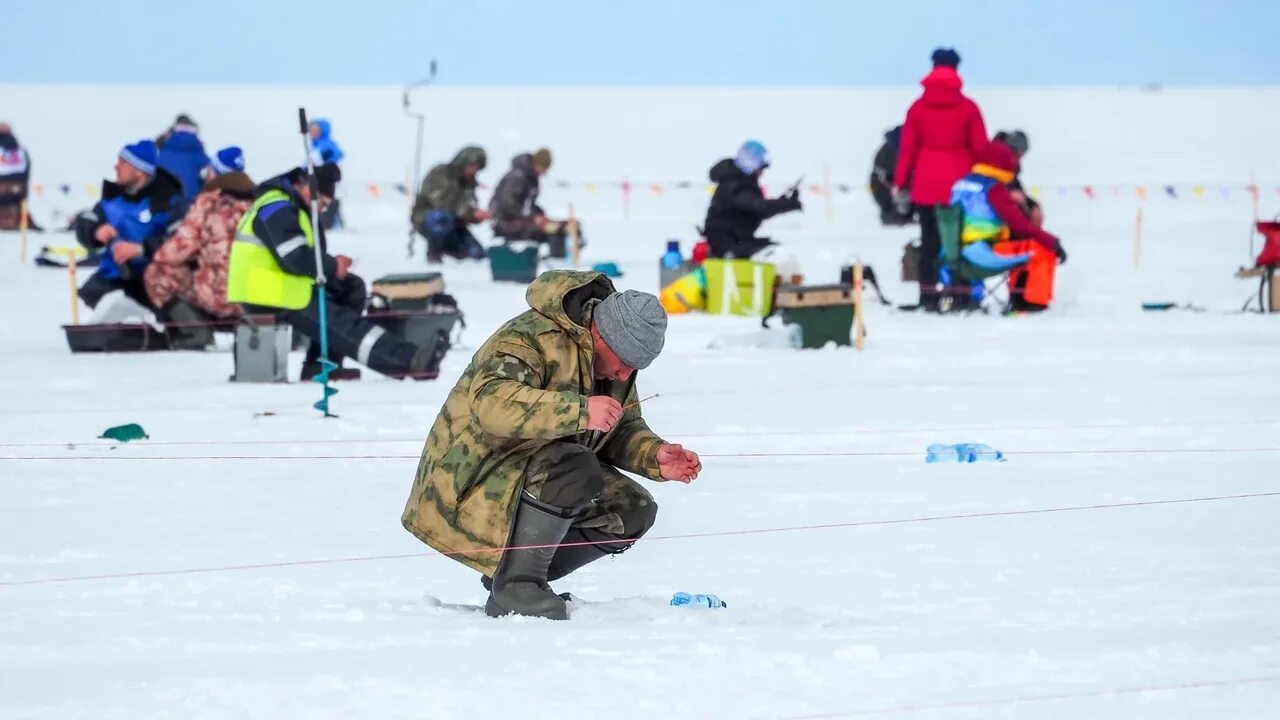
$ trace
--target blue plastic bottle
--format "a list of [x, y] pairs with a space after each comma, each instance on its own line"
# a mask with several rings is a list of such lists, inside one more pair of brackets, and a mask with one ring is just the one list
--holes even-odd
[[722, 600], [713, 594], [692, 594], [684, 592], [677, 592], [673, 596], [670, 602], [670, 606], [693, 606], [711, 609], [722, 608], [727, 608], [727, 604]]
[[984, 462], [1001, 462], [1005, 460], [1003, 453], [986, 444], [968, 443], [958, 444], [936, 444], [928, 446], [926, 462], [932, 464], [955, 462], [965, 463]]
[[679, 245], [679, 240], [667, 240], [667, 248], [661, 259], [663, 267], [670, 269], [677, 269], [681, 267], [683, 260]]

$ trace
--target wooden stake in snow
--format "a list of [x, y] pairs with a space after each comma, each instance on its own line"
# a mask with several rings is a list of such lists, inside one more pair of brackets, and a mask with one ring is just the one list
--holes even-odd
[[1140, 205], [1137, 210], [1134, 241], [1134, 268], [1136, 269], [1140, 266], [1141, 254], [1142, 224], [1143, 226], [1143, 207]]
[[79, 325], [79, 304], [77, 274], [77, 259], [74, 249], [68, 249], [66, 253], [67, 259], [72, 325]]
[[854, 342], [856, 351], [861, 352], [865, 347], [865, 328], [863, 314], [863, 264], [859, 259], [854, 265], [854, 298], [855, 306], [854, 331], [855, 335]]
[[570, 243], [570, 249], [573, 267], [575, 270], [580, 269], [580, 251], [579, 232], [574, 210], [574, 206], [571, 202], [568, 207], [569, 218], [567, 224]]
[[27, 257], [29, 216], [28, 215], [28, 201], [24, 198], [20, 205], [20, 221], [19, 225], [20, 233], [20, 262], [25, 264]]

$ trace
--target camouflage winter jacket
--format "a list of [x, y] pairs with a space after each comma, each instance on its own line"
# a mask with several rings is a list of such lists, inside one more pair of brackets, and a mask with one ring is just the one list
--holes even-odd
[[475, 178], [468, 178], [463, 175], [465, 166], [474, 164], [484, 169], [487, 161], [485, 150], [476, 146], [466, 146], [459, 151], [449, 163], [436, 165], [427, 174], [416, 197], [411, 214], [411, 219], [414, 228], [421, 228], [423, 219], [431, 210], [441, 209], [452, 213], [459, 224], [463, 225], [474, 222], [474, 211], [478, 206], [476, 195], [477, 182]]
[[[500, 560], [499, 549], [507, 545], [529, 458], [540, 448], [558, 439], [571, 438], [594, 447], [597, 433], [587, 431], [587, 398], [602, 385], [593, 382], [590, 316], [595, 304], [615, 291], [607, 277], [599, 273], [556, 270], [544, 273], [529, 286], [526, 297], [531, 309], [507, 322], [481, 346], [446, 401], [429, 434], [402, 519], [404, 527], [433, 548], [485, 574], [493, 574]], [[656, 460], [657, 450], [665, 442], [648, 428], [637, 405], [628, 409], [597, 450], [600, 461], [656, 481], [662, 480]], [[636, 401], [635, 375], [629, 382], [603, 382], [603, 391], [625, 404]]]
[[[218, 317], [231, 317], [239, 314], [239, 307], [225, 302], [230, 250], [240, 219], [252, 204], [256, 185], [244, 173], [236, 171], [222, 174], [211, 179], [197, 197], [178, 228], [155, 252], [151, 262], [159, 270], [164, 266], [194, 266], [193, 291], [200, 300], [197, 304]], [[149, 277], [163, 277], [163, 273], [149, 273]]]
[[546, 215], [537, 202], [540, 191], [539, 176], [534, 168], [532, 154], [525, 153], [514, 157], [510, 169], [499, 182], [490, 201], [494, 236], [511, 240], [535, 239], [541, 232], [533, 218], [537, 215]]

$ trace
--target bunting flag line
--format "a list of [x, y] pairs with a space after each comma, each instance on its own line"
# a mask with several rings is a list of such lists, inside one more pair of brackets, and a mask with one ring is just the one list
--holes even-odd
[[[705, 181], [685, 180], [637, 182], [624, 178], [620, 180], [599, 181], [560, 179], [546, 182], [550, 187], [569, 192], [578, 191], [595, 194], [609, 188], [618, 189], [628, 203], [633, 194], [663, 199], [674, 191], [702, 188], [709, 194], [715, 193], [716, 185]], [[1280, 195], [1280, 186], [1263, 186], [1254, 183], [1224, 184], [1216, 183], [1179, 183], [1153, 185], [1169, 200], [1210, 200], [1216, 198], [1224, 202], [1239, 198], [1259, 198], [1266, 187]], [[1028, 186], [1028, 194], [1039, 201], [1049, 192], [1063, 199], [1077, 192], [1088, 200], [1123, 199], [1131, 192], [1139, 202], [1148, 202], [1148, 185], [1122, 183], [1101, 185], [1087, 184], [1045, 184]], [[413, 188], [402, 182], [343, 183], [339, 185], [339, 196], [344, 197], [353, 192], [362, 192], [365, 196], [379, 200], [391, 195], [410, 196]], [[96, 183], [77, 184], [64, 182], [55, 184], [31, 183], [32, 196], [40, 198], [57, 193], [65, 197], [77, 196], [95, 200], [100, 196], [100, 185]], [[802, 192], [812, 197], [845, 196], [870, 192], [872, 186], [862, 183], [852, 183], [845, 181], [826, 185], [813, 182], [799, 186]], [[765, 196], [769, 195], [768, 187], [762, 186]], [[482, 190], [489, 187], [481, 183]]]

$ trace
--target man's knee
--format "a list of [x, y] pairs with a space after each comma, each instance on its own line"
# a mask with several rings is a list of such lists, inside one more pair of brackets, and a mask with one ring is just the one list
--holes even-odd
[[624, 537], [631, 539], [637, 539], [645, 534], [655, 524], [658, 508], [656, 501], [646, 493], [646, 497], [629, 508], [619, 513], [624, 525]]
[[535, 454], [526, 473], [526, 490], [540, 501], [565, 509], [576, 509], [584, 507], [601, 494], [604, 486], [603, 471], [595, 454], [590, 449], [576, 443], [561, 442], [548, 445]]

